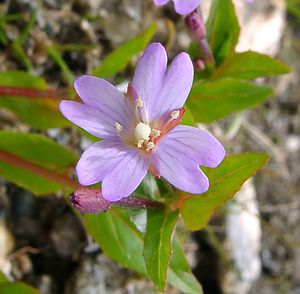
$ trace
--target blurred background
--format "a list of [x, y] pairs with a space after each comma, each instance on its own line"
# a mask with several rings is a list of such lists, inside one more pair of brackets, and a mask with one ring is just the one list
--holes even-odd
[[[253, 180], [249, 181], [230, 203], [215, 215], [206, 229], [185, 237], [185, 250], [196, 277], [201, 281], [205, 293], [300, 293], [300, 77], [300, 0], [254, 0], [253, 5], [241, 0], [234, 1], [242, 30], [237, 51], [253, 50], [278, 57], [292, 68], [292, 74], [270, 79], [266, 81], [275, 87], [276, 95], [258, 108], [237, 114], [207, 127], [221, 138], [230, 153], [258, 151], [268, 152], [271, 156], [269, 164], [263, 168]], [[24, 70], [43, 77], [51, 88], [58, 89], [61, 96], [65, 96], [74, 77], [91, 72], [107, 54], [127, 40], [143, 32], [154, 21], [158, 23], [158, 31], [153, 40], [164, 43], [171, 58], [188, 47], [190, 40], [186, 32], [182, 18], [174, 12], [172, 5], [157, 9], [150, 0], [46, 0], [42, 1], [26, 0], [0, 0], [0, 75], [9, 70]], [[152, 284], [104, 256], [82, 227], [80, 220], [65, 201], [63, 193], [39, 197], [1, 178], [0, 172], [0, 270], [15, 279], [24, 281], [38, 288], [43, 293], [153, 293]], [[40, 130], [27, 125], [2, 101], [0, 95], [0, 129], [44, 134], [79, 154], [91, 143], [72, 128]], [[135, 66], [136, 58], [124, 71], [110, 80], [114, 83], [130, 79]], [[202, 6], [204, 18], [208, 12], [210, 0], [203, 0]], [[27, 108], [21, 108], [21, 116], [30, 117]], [[179, 293], [175, 289], [168, 293]], [[260, 84], [266, 80], [257, 80]]]

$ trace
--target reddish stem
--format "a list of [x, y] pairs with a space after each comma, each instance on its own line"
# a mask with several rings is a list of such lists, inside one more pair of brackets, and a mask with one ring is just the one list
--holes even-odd
[[115, 202], [112, 202], [111, 205], [115, 205], [124, 207], [128, 207], [144, 209], [161, 209], [165, 208], [165, 204], [161, 202], [155, 201], [148, 199], [136, 197], [127, 197]]
[[[24, 169], [28, 171], [43, 177], [43, 178], [52, 180], [53, 181], [77, 190], [84, 188], [80, 184], [64, 175], [47, 169], [25, 159], [19, 157], [4, 150], [0, 150], [0, 160], [19, 168]], [[128, 197], [112, 203], [110, 204], [124, 207], [128, 207], [144, 209], [162, 209], [166, 206], [163, 203], [147, 199], [135, 197]]]
[[8, 95], [11, 96], [20, 96], [32, 98], [49, 98], [59, 100], [61, 99], [61, 95], [56, 90], [52, 89], [44, 89], [46, 90], [31, 88], [16, 87], [0, 86], [0, 96], [4, 96]]
[[44, 178], [49, 179], [53, 181], [69, 187], [75, 189], [79, 189], [81, 186], [75, 181], [62, 174], [49, 170], [34, 163], [25, 159], [19, 157], [6, 151], [0, 150], [0, 160], [1, 160], [16, 167], [21, 168], [38, 175], [43, 177]]

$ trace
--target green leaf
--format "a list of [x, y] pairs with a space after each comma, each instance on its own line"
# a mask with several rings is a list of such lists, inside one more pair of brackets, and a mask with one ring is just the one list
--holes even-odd
[[[131, 221], [129, 215], [125, 209], [113, 207], [108, 212], [96, 215], [88, 214], [84, 214], [84, 224], [88, 232], [94, 239], [106, 255], [113, 259], [125, 267], [135, 270], [143, 275], [147, 276], [147, 271], [144, 258], [143, 259], [144, 236]], [[174, 243], [174, 252], [171, 259], [168, 278], [168, 282], [178, 288], [185, 293], [198, 294], [202, 292], [196, 290], [202, 289], [199, 285], [190, 270], [182, 250], [179, 244]]]
[[168, 282], [174, 286], [178, 288], [184, 293], [195, 294], [199, 294], [203, 293], [201, 286], [191, 271], [188, 263], [185, 257], [184, 252], [178, 240], [175, 235], [173, 242], [173, 253], [171, 258], [170, 267], [168, 273]]
[[[58, 100], [42, 98], [40, 99], [24, 97], [19, 97], [7, 95], [8, 96], [0, 96], [0, 107], [4, 107], [17, 115], [17, 117], [33, 128], [40, 129], [45, 129], [52, 128], [69, 126], [70, 124], [61, 114], [58, 109]], [[18, 71], [0, 72], [0, 86], [19, 87], [33, 88], [42, 90], [47, 88], [46, 82], [42, 78], [28, 74], [29, 73]]]
[[157, 183], [156, 179], [151, 174], [147, 174], [145, 178], [144, 178], [142, 182], [133, 194], [140, 196], [144, 198], [157, 199], [158, 196], [159, 198], [160, 192]]
[[299, 0], [287, 0], [287, 9], [288, 13], [292, 15], [295, 19], [290, 21], [291, 24], [296, 25], [299, 23], [300, 17], [300, 4]]
[[273, 91], [272, 88], [265, 86], [259, 86], [247, 81], [243, 81], [229, 78], [227, 79], [223, 79], [205, 82], [199, 82], [194, 85], [191, 92], [190, 97], [187, 101], [187, 104], [195, 119], [200, 122], [209, 123], [215, 120], [220, 119], [232, 113], [256, 106], [261, 102], [273, 95]]
[[3, 283], [0, 283], [0, 293], [3, 294], [39, 294], [40, 292], [32, 287], [22, 282], [7, 282]]
[[235, 13], [234, 6], [231, 0], [213, 0], [210, 11], [209, 17], [207, 23], [207, 36], [208, 40], [213, 52], [217, 65], [220, 65], [224, 59], [229, 53], [233, 51], [237, 43], [240, 31], [237, 17]]
[[178, 217], [178, 210], [172, 212], [165, 210], [156, 211], [152, 210], [147, 210], [147, 223], [146, 230], [144, 238], [144, 249], [143, 253], [145, 260], [148, 273], [153, 282], [158, 290], [162, 291], [166, 288], [167, 272], [171, 255], [172, 245], [172, 237]]
[[0, 271], [0, 283], [7, 282], [8, 281], [6, 277], [2, 271]]
[[[55, 171], [61, 173], [66, 172], [66, 168], [74, 164], [77, 158], [77, 156], [72, 152], [66, 149], [48, 138], [38, 134], [22, 133], [7, 131], [0, 131], [0, 151], [10, 152], [9, 153], [45, 169], [48, 171]], [[49, 193], [66, 189], [62, 184], [44, 177], [37, 172], [29, 171], [25, 168], [21, 168], [14, 164], [16, 162], [9, 163], [2, 160], [0, 162], [0, 176], [16, 184], [29, 190], [38, 195]]]
[[93, 237], [105, 254], [124, 266], [143, 274], [147, 274], [147, 271], [142, 253], [143, 249], [143, 236], [141, 232], [137, 230], [134, 224], [130, 221], [130, 217], [124, 209], [114, 207], [109, 210], [109, 212], [95, 215], [87, 214], [84, 215], [84, 222], [89, 234]]
[[14, 40], [12, 44], [11, 49], [16, 58], [18, 58], [21, 63], [28, 69], [26, 70], [32, 70], [32, 65], [30, 60], [26, 53], [22, 47], [23, 44], [27, 38], [30, 32], [36, 21], [38, 13], [38, 11], [36, 8], [31, 12], [29, 20], [23, 27], [21, 32], [18, 37]]
[[231, 155], [226, 157], [222, 163], [217, 168], [213, 169], [203, 168], [210, 181], [210, 187], [208, 191], [200, 195], [192, 196], [185, 200], [180, 209], [181, 214], [187, 227], [192, 230], [199, 230], [205, 226], [216, 209], [220, 207], [237, 193], [244, 182], [255, 174], [268, 160], [269, 156], [263, 153], [248, 153], [250, 154]]
[[184, 108], [185, 108], [185, 112], [183, 117], [182, 118], [181, 123], [184, 125], [189, 125], [193, 126], [197, 123], [196, 122], [190, 109], [185, 105]]
[[74, 77], [68, 65], [63, 58], [58, 50], [53, 46], [49, 46], [48, 48], [47, 46], [47, 52], [49, 56], [50, 57], [51, 57], [61, 70], [65, 79], [69, 86], [72, 86], [74, 81]]
[[217, 70], [214, 74], [212, 78], [218, 78], [231, 77], [239, 79], [254, 79], [260, 77], [267, 77], [279, 75], [291, 72], [288, 66], [275, 59], [271, 58], [270, 56], [251, 51], [240, 53], [234, 53], [227, 58], [224, 62]]
[[102, 62], [99, 66], [94, 69], [92, 75], [100, 77], [104, 77], [106, 78], [111, 77], [115, 75], [125, 69], [132, 57], [136, 55], [140, 52], [144, 50], [144, 49], [148, 44], [156, 32], [157, 28], [157, 23], [152, 23], [145, 32], [132, 39], [131, 39], [120, 46], [107, 56]]

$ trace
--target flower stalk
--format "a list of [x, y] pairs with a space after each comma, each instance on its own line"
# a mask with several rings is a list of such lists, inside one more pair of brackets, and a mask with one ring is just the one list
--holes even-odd
[[165, 204], [161, 202], [148, 199], [131, 196], [132, 197], [122, 198], [121, 200], [111, 203], [113, 205], [125, 207], [135, 208], [144, 209], [163, 209], [165, 208]]
[[106, 200], [102, 197], [102, 191], [99, 189], [94, 189], [81, 187], [81, 188], [74, 191], [70, 198], [72, 205], [78, 210], [83, 213], [90, 213], [95, 214], [105, 212], [112, 206], [117, 206], [134, 208], [141, 209], [161, 209], [165, 208], [164, 203], [159, 202], [148, 199], [131, 196], [126, 198], [123, 198], [117, 201], [113, 202]]
[[[185, 21], [188, 30], [191, 37], [198, 46], [199, 47], [200, 55], [195, 61], [196, 69], [200, 70], [200, 71], [204, 70], [202, 66], [204, 62], [208, 70], [215, 67], [215, 62], [213, 54], [206, 37], [206, 30], [204, 22], [200, 12], [193, 12], [186, 16]], [[198, 65], [201, 64], [201, 66]]]

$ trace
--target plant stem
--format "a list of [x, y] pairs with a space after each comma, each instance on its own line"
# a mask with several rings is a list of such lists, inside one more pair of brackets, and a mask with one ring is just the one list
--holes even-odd
[[155, 201], [148, 199], [131, 196], [131, 197], [124, 198], [118, 201], [110, 203], [112, 204], [110, 205], [115, 205], [125, 207], [137, 208], [144, 209], [163, 209], [165, 208], [165, 204], [161, 202]]
[[0, 96], [20, 96], [32, 98], [48, 98], [60, 100], [61, 99], [61, 95], [55, 90], [51, 89], [44, 89], [46, 90], [32, 88], [14, 87], [4, 86], [0, 86]]
[[56, 182], [74, 189], [76, 189], [80, 188], [80, 185], [75, 181], [64, 175], [51, 170], [49, 170], [36, 164], [32, 162], [15, 155], [3, 150], [0, 150], [0, 160], [5, 162], [16, 167], [20, 168], [33, 173], [37, 175], [41, 176], [46, 179]]

